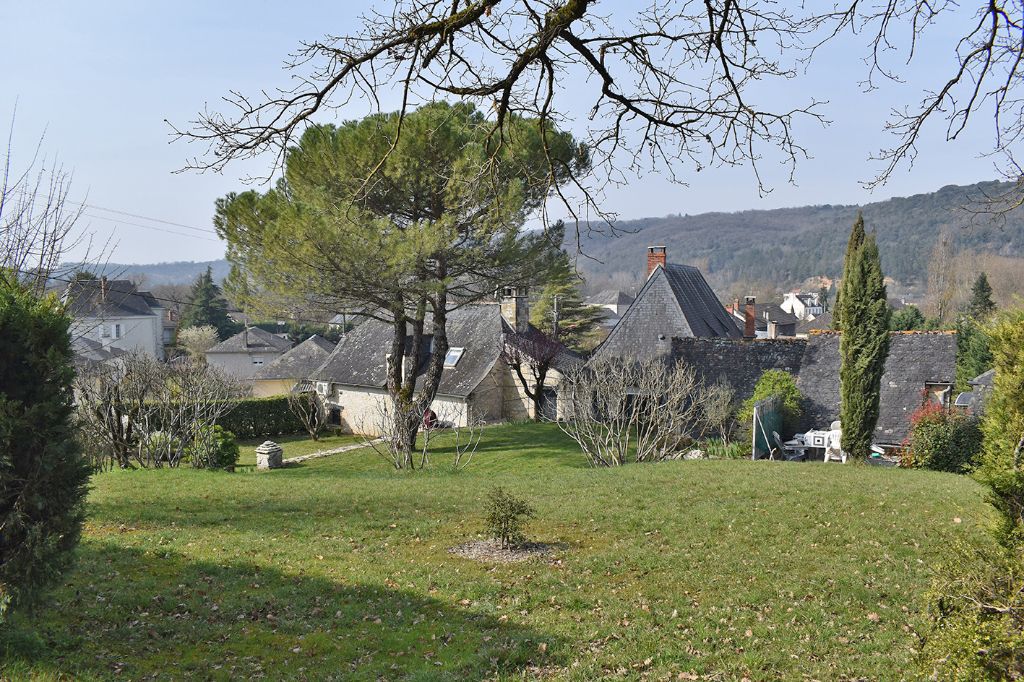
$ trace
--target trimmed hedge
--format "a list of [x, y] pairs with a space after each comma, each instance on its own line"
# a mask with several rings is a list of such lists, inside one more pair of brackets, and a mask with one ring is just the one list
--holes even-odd
[[302, 422], [290, 409], [286, 396], [274, 396], [263, 398], [248, 398], [237, 401], [232, 409], [221, 417], [217, 422], [224, 430], [232, 432], [238, 439], [252, 439], [265, 437], [305, 433], [305, 428]]

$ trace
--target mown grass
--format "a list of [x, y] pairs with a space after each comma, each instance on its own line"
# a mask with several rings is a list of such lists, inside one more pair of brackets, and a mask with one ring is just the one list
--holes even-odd
[[[397, 474], [373, 453], [355, 451], [272, 472], [221, 473], [186, 470], [113, 472], [95, 477], [78, 565], [37, 616], [17, 620], [0, 677], [164, 679], [573, 679], [687, 679], [691, 674], [714, 679], [899, 679], [910, 675], [916, 641], [909, 629], [934, 566], [953, 542], [974, 536], [992, 520], [979, 487], [964, 476], [857, 466], [738, 461], [695, 461], [592, 470], [552, 425], [510, 425], [489, 429], [471, 468], [455, 474], [448, 469], [450, 453], [438, 452], [432, 470]], [[485, 495], [497, 484], [528, 498], [538, 511], [528, 531], [534, 540], [562, 544], [550, 560], [494, 565], [453, 557], [447, 550], [480, 532]]]

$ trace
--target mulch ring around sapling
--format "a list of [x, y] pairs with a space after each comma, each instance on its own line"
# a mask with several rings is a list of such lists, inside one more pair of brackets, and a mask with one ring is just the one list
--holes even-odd
[[499, 541], [488, 539], [466, 542], [449, 549], [450, 553], [463, 558], [484, 562], [511, 563], [521, 562], [533, 558], [550, 558], [559, 545], [536, 542], [524, 542], [508, 548], [502, 548]]

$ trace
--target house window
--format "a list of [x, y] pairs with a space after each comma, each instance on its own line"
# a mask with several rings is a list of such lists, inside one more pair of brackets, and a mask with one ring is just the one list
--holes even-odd
[[324, 396], [328, 395], [329, 386], [328, 382], [316, 382], [316, 391], [319, 395]]
[[113, 338], [120, 339], [122, 334], [122, 328], [121, 324], [113, 324]]
[[450, 348], [445, 356], [444, 367], [447, 368], [454, 368], [458, 363], [464, 352], [464, 348], [458, 347], [456, 348]]

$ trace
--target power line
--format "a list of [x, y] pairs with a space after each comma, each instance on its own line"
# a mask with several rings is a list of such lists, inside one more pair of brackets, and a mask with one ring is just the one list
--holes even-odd
[[216, 239], [154, 226], [146, 225], [112, 217], [102, 216], [86, 213], [81, 214], [89, 218], [104, 220], [113, 222], [119, 225], [129, 225], [154, 231], [197, 239], [220, 243], [220, 239]]
[[216, 234], [215, 230], [208, 228], [203, 228], [159, 218], [129, 212], [117, 209], [107, 208], [95, 204], [73, 201], [69, 202], [79, 205], [87, 209], [93, 209], [157, 223], [178, 227], [209, 234]]

